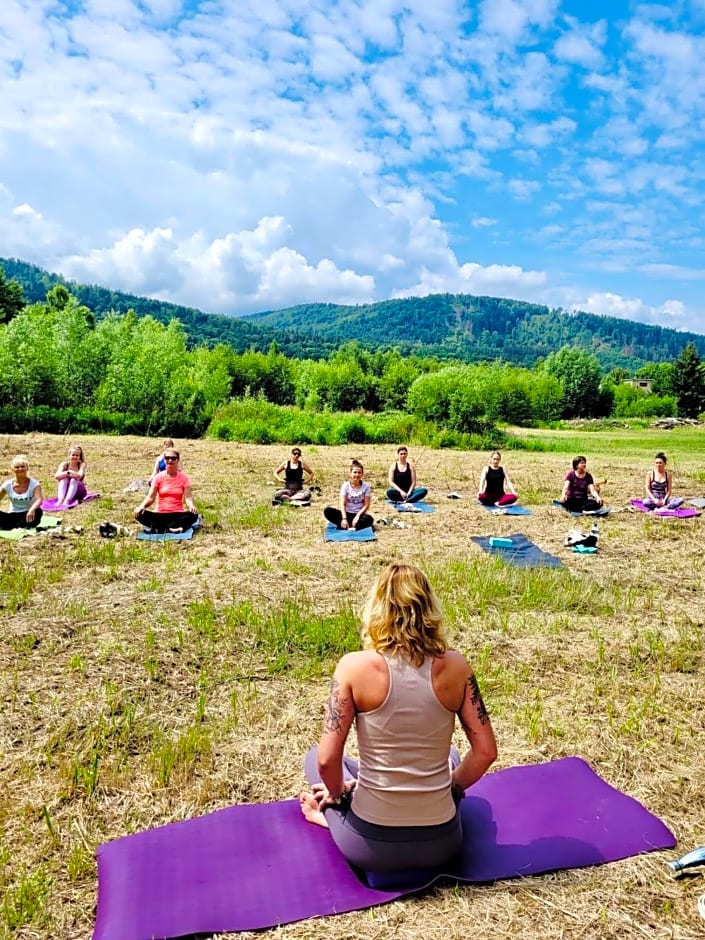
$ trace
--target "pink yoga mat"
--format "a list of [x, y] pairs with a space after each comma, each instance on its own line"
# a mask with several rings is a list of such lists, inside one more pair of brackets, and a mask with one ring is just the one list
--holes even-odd
[[80, 501], [76, 500], [71, 501], [65, 504], [59, 503], [56, 498], [47, 499], [43, 500], [41, 507], [44, 512], [56, 512], [69, 510], [92, 500], [99, 498], [100, 494], [96, 492], [88, 492], [84, 498]]

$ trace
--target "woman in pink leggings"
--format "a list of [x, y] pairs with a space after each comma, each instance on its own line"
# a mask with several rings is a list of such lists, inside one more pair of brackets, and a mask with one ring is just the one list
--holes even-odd
[[489, 466], [484, 467], [481, 476], [478, 496], [478, 500], [486, 506], [507, 506], [517, 501], [518, 497], [508, 474], [501, 464], [501, 455], [499, 451], [495, 451], [491, 454]]

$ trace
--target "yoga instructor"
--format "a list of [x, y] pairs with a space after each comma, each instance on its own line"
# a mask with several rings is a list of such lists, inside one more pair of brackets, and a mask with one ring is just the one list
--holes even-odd
[[[449, 649], [442, 631], [442, 612], [426, 576], [417, 567], [393, 562], [380, 574], [370, 593], [362, 617], [363, 650], [346, 654], [338, 663], [333, 676], [320, 744], [306, 755], [305, 772], [312, 789], [301, 797], [302, 813], [309, 822], [328, 827], [338, 848], [350, 863], [371, 871], [392, 871], [411, 867], [435, 868], [451, 861], [462, 849], [462, 828], [458, 805], [466, 789], [479, 780], [498, 755], [494, 733], [473, 672], [462, 655]], [[463, 759], [449, 752], [456, 714], [471, 747]], [[344, 746], [354, 721], [360, 756], [359, 763], [344, 757]]]

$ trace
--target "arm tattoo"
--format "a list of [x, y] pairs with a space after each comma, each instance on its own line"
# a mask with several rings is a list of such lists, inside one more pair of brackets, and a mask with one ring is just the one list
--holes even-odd
[[324, 732], [340, 734], [342, 730], [343, 712], [348, 700], [341, 695], [340, 690], [339, 683], [335, 677], [333, 677], [329, 696], [326, 706], [326, 710], [324, 722]]
[[468, 679], [468, 687], [470, 695], [470, 699], [472, 706], [476, 708], [477, 717], [481, 725], [484, 726], [489, 723], [489, 716], [483, 700], [477, 680], [473, 673]]

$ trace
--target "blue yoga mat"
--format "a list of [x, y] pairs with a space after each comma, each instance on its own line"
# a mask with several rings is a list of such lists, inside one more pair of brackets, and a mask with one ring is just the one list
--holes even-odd
[[561, 509], [574, 517], [601, 517], [609, 515], [611, 509], [604, 507], [602, 507], [598, 510], [586, 513], [573, 511], [568, 510], [559, 500], [553, 500], [552, 503], [553, 506]]
[[391, 500], [384, 501], [389, 505], [395, 507], [399, 512], [422, 513], [431, 513], [435, 512], [435, 507], [423, 501], [419, 501], [410, 503], [405, 503], [395, 502]]
[[148, 532], [143, 530], [137, 534], [136, 538], [140, 540], [147, 540], [157, 542], [161, 542], [179, 540], [189, 540], [193, 538], [194, 532], [194, 528], [190, 528], [180, 533], [165, 532], [157, 533]]
[[[669, 829], [637, 801], [608, 785], [580, 758], [570, 757], [548, 763], [510, 768], [489, 773], [470, 789], [461, 804], [464, 846], [459, 860], [442, 870], [412, 870], [385, 877], [383, 886], [369, 872], [366, 879], [351, 870], [327, 830], [305, 822], [297, 801], [233, 806], [196, 818], [117, 839], [98, 848], [98, 906], [94, 940], [144, 940], [262, 929], [307, 918], [369, 908], [420, 890], [444, 877], [456, 883], [482, 883], [607, 862], [675, 845]], [[313, 925], [307, 935], [320, 935]]]
[[341, 542], [349, 541], [360, 542], [367, 542], [376, 540], [376, 536], [374, 530], [370, 527], [361, 530], [349, 529], [339, 529], [331, 523], [328, 523], [324, 531], [324, 541]]
[[526, 507], [517, 504], [513, 504], [506, 506], [488, 506], [478, 501], [478, 505], [490, 512], [497, 515], [504, 515], [527, 516], [533, 514], [531, 510]]
[[563, 567], [562, 562], [559, 558], [542, 550], [522, 533], [518, 533], [505, 537], [512, 540], [512, 546], [504, 546], [490, 545], [490, 537], [472, 536], [472, 541], [479, 545], [482, 550], [492, 555], [500, 557], [507, 564], [518, 567]]

